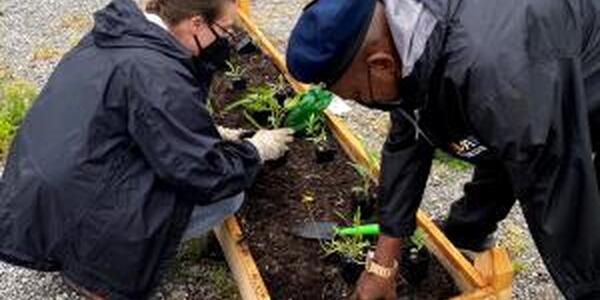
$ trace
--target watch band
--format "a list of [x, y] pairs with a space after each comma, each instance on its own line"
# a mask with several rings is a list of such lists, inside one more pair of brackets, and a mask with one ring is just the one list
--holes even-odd
[[370, 250], [367, 254], [367, 258], [366, 262], [365, 269], [368, 273], [376, 275], [376, 276], [388, 279], [395, 276], [396, 272], [398, 268], [398, 262], [394, 259], [394, 264], [392, 268], [385, 267], [381, 265], [374, 261], [374, 252]]

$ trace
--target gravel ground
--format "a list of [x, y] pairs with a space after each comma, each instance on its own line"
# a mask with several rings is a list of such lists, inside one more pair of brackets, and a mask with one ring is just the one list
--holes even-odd
[[[79, 1], [53, 0], [36, 1], [30, 0], [3, 0], [0, 4], [0, 61], [8, 66], [16, 76], [32, 81], [41, 87], [62, 55], [72, 47], [92, 24], [91, 13], [109, 1], [103, 0], [83, 0]], [[558, 299], [558, 294], [536, 251], [519, 208], [515, 208], [503, 224], [499, 235], [501, 243], [508, 248], [516, 265], [521, 269], [514, 284], [514, 299]], [[0, 299], [79, 299], [65, 287], [59, 276], [53, 273], [39, 273], [0, 263]], [[252, 7], [252, 16], [283, 52], [291, 26], [295, 23], [299, 10], [311, 0], [254, 0]], [[462, 185], [469, 180], [472, 171], [453, 168], [441, 163], [435, 163], [425, 195], [423, 209], [433, 216], [444, 216], [451, 201], [462, 195]], [[172, 278], [160, 287], [153, 299], [218, 299], [219, 291], [212, 285], [223, 286], [222, 281], [205, 280], [204, 273], [216, 270], [222, 271], [223, 263], [207, 262], [201, 265], [193, 265], [183, 278]], [[379, 150], [384, 139], [389, 121], [386, 115], [378, 113], [350, 104], [353, 110], [344, 117], [352, 128], [373, 151]]]
[[[521, 211], [517, 205], [501, 225], [498, 236], [500, 243], [508, 249], [514, 264], [519, 270], [513, 286], [513, 295], [515, 299], [558, 299], [562, 298], [553, 283], [537, 251], [529, 232]], [[463, 194], [462, 187], [469, 180], [472, 173], [471, 169], [452, 168], [445, 164], [436, 162], [433, 167], [432, 173], [429, 179], [423, 202], [422, 209], [433, 217], [441, 217], [445, 216], [452, 201], [459, 198]], [[292, 27], [295, 23], [303, 6], [311, 0], [254, 0], [251, 15], [281, 51], [285, 51], [288, 37]], [[367, 109], [352, 103], [347, 103], [352, 107], [352, 111], [343, 117], [347, 122], [349, 126], [363, 141], [371, 151], [379, 151], [385, 139], [389, 122], [389, 115]]]

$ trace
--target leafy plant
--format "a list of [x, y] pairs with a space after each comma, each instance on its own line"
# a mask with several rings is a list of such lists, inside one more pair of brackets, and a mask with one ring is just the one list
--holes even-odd
[[372, 181], [371, 183], [370, 173], [368, 168], [360, 164], [356, 163], [349, 163], [354, 169], [357, 174], [360, 178], [360, 184], [352, 188], [352, 192], [358, 195], [361, 195], [368, 199], [371, 187]]
[[434, 159], [438, 162], [445, 165], [449, 168], [453, 170], [460, 171], [466, 171], [472, 168], [472, 166], [470, 163], [459, 160], [444, 152], [437, 150], [434, 155]]
[[239, 65], [234, 65], [231, 61], [227, 61], [226, 64], [228, 68], [228, 69], [224, 74], [227, 78], [233, 81], [240, 80], [242, 79], [246, 72], [246, 69]]
[[312, 114], [309, 118], [305, 130], [305, 134], [308, 140], [315, 144], [318, 144], [327, 141], [327, 133], [323, 118], [323, 116], [318, 114]]
[[224, 111], [230, 111], [239, 107], [243, 107], [245, 118], [257, 128], [261, 128], [261, 124], [258, 123], [253, 116], [258, 113], [264, 112], [269, 114], [268, 120], [270, 128], [277, 128], [281, 127], [286, 115], [286, 109], [278, 103], [274, 97], [274, 90], [267, 86], [259, 86], [261, 87], [251, 88], [247, 94], [240, 100], [226, 107]]
[[[332, 240], [323, 243], [322, 247], [327, 256], [336, 254], [349, 259], [358, 264], [364, 264], [365, 254], [371, 245], [369, 241], [365, 240], [362, 235], [351, 235], [353, 236], [336, 235]], [[359, 208], [355, 213], [353, 219], [352, 226], [361, 226], [361, 214]]]

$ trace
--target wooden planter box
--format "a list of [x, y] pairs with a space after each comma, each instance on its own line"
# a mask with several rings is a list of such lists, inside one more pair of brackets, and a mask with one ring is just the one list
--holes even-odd
[[[462, 294], [452, 299], [460, 300], [475, 299], [510, 299], [512, 294], [513, 271], [511, 262], [505, 250], [501, 248], [494, 248], [477, 257], [474, 264], [470, 263], [450, 242], [423, 212], [419, 211], [417, 215], [417, 225], [426, 232], [427, 236], [426, 246], [452, 277]], [[244, 241], [243, 233], [236, 218], [232, 217], [214, 229], [234, 277], [244, 300], [265, 300], [271, 298], [253, 258], [248, 246]], [[284, 58], [253, 22], [249, 16], [249, 0], [238, 0], [238, 9], [239, 21], [243, 27], [265, 54], [267, 54], [297, 92], [305, 92], [308, 87], [294, 80], [287, 71]], [[334, 115], [326, 113], [328, 124], [330, 128], [346, 153], [351, 160], [369, 167], [373, 180], [377, 180], [379, 172], [379, 166], [369, 165], [367, 153], [359, 141], [342, 121]]]

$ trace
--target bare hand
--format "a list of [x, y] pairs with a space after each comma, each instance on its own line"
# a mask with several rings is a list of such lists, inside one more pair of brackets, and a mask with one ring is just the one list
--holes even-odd
[[394, 277], [388, 279], [384, 278], [368, 273], [364, 271], [359, 279], [355, 290], [351, 298], [353, 300], [396, 300], [396, 282]]

